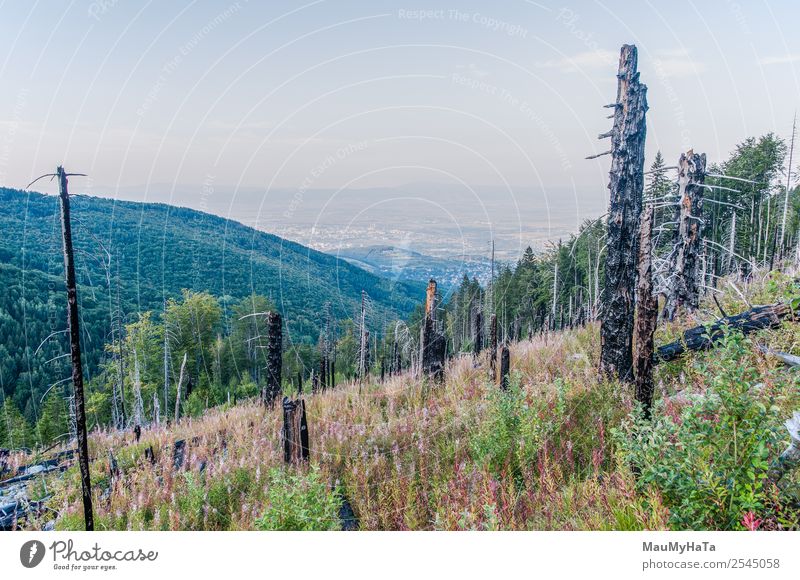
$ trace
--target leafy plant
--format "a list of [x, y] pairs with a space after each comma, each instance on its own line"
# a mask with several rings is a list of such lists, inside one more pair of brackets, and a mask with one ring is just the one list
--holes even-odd
[[268, 479], [267, 506], [263, 516], [256, 521], [257, 528], [261, 530], [289, 531], [300, 530], [308, 530], [323, 531], [340, 529], [339, 510], [342, 504], [341, 498], [336, 490], [331, 491], [316, 466], [306, 473], [291, 474], [280, 468], [270, 470]]
[[748, 513], [762, 514], [771, 509], [773, 501], [770, 486], [766, 481], [769, 462], [779, 437], [781, 420], [778, 408], [755, 388], [758, 371], [744, 360], [750, 344], [740, 333], [728, 332], [721, 347], [704, 370], [711, 379], [710, 388], [685, 407], [676, 419], [657, 412], [652, 423], [644, 420], [639, 412], [621, 429], [614, 432], [624, 458], [638, 475], [637, 486], [641, 489], [657, 487], [670, 511], [670, 522], [673, 527], [684, 529], [742, 529], [743, 516]]

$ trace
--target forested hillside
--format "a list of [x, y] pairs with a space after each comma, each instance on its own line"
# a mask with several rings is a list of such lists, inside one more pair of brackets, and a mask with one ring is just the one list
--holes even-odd
[[[230, 333], [237, 305], [250, 296], [261, 296], [261, 304], [278, 308], [287, 322], [286, 342], [295, 345], [313, 345], [318, 338], [327, 304], [332, 316], [338, 319], [354, 318], [363, 289], [370, 297], [371, 315], [377, 320], [405, 317], [416, 303], [422, 288], [407, 283], [384, 280], [336, 258], [222, 218], [196, 211], [164, 205], [127, 202], [77, 195], [73, 199], [73, 225], [81, 314], [83, 351], [89, 380], [101, 370], [101, 363], [110, 358], [104, 344], [113, 342], [117, 332], [126, 336], [125, 325], [137, 323], [145, 312], [152, 311], [151, 321], [158, 322], [171, 299], [184, 304], [183, 290], [207, 293], [219, 309], [217, 321], [207, 329], [211, 338]], [[38, 420], [45, 390], [69, 376], [68, 363], [65, 335], [65, 301], [58, 198], [0, 187], [0, 199], [5, 209], [0, 219], [0, 281], [4, 290], [0, 302], [0, 382], [5, 396], [32, 424]]]

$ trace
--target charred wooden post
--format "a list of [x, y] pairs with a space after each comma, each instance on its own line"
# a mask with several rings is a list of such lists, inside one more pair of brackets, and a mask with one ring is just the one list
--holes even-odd
[[114, 455], [112, 450], [109, 450], [109, 462], [108, 467], [110, 484], [113, 489], [115, 482], [119, 480], [120, 476], [120, 472], [119, 468], [118, 463]]
[[446, 339], [443, 333], [434, 330], [431, 343], [430, 364], [428, 371], [428, 375], [432, 377], [436, 382], [442, 382], [444, 379], [444, 375], [446, 360]]
[[612, 130], [600, 137], [611, 137], [610, 203], [609, 207], [604, 297], [601, 325], [601, 372], [627, 382], [633, 379], [632, 345], [638, 249], [639, 244], [638, 225], [641, 212], [644, 181], [644, 153], [646, 130], [645, 116], [647, 109], [646, 86], [640, 83], [637, 68], [637, 48], [632, 45], [622, 45], [619, 63], [617, 100], [614, 104], [614, 121]]
[[509, 385], [510, 361], [510, 353], [508, 344], [504, 342], [501, 349], [500, 356], [500, 386], [503, 391], [507, 390]]
[[173, 469], [178, 470], [182, 469], [185, 461], [186, 453], [186, 443], [185, 439], [175, 440], [173, 447]]
[[194, 385], [190, 374], [187, 374], [186, 380], [185, 399], [186, 400], [188, 401], [193, 391], [194, 387]]
[[431, 377], [440, 382], [444, 376], [444, 372], [446, 352], [446, 341], [443, 333], [438, 331], [436, 317], [437, 284], [434, 279], [430, 279], [427, 287], [425, 313], [421, 329], [420, 350], [420, 357], [423, 376]]
[[679, 162], [679, 194], [680, 204], [678, 222], [678, 227], [675, 233], [675, 247], [672, 256], [672, 275], [668, 287], [667, 298], [663, 315], [669, 320], [673, 320], [679, 308], [683, 307], [691, 312], [696, 311], [699, 305], [700, 287], [700, 271], [702, 236], [703, 191], [706, 169], [706, 154], [698, 155], [691, 150], [681, 155]]
[[262, 399], [265, 404], [271, 406], [281, 393], [282, 369], [282, 319], [279, 313], [273, 312], [266, 313], [267, 321], [267, 351], [266, 384], [262, 392]]
[[77, 431], [77, 443], [81, 480], [85, 527], [88, 532], [94, 529], [88, 449], [81, 353], [77, 288], [75, 271], [67, 175], [63, 167], [59, 166], [56, 171], [59, 184], [59, 192], [66, 291], [67, 295], [67, 321], [70, 344], [70, 353], [74, 394], [74, 409]]
[[284, 449], [284, 461], [288, 464], [298, 464], [309, 459], [309, 443], [305, 404], [303, 399], [291, 400], [284, 396], [283, 401], [283, 424], [282, 437]]
[[475, 314], [473, 336], [473, 357], [477, 362], [483, 347], [483, 316], [481, 311], [477, 310]]
[[653, 291], [652, 256], [652, 234], [654, 214], [654, 206], [650, 204], [644, 209], [641, 227], [637, 297], [638, 307], [636, 325], [636, 343], [635, 396], [637, 401], [642, 405], [645, 418], [650, 419], [653, 396], [653, 367], [654, 335], [657, 323], [658, 311], [658, 300]]
[[497, 380], [497, 353], [498, 343], [497, 320], [496, 314], [492, 314], [490, 320], [489, 360], [490, 366], [490, 377], [493, 382]]
[[328, 367], [327, 356], [323, 353], [320, 360], [320, 367], [319, 382], [321, 390], [323, 391], [327, 388], [328, 384], [328, 380], [327, 375]]

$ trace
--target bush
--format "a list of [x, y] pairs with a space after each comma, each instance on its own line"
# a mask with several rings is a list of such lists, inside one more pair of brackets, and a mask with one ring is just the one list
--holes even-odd
[[290, 475], [282, 469], [276, 468], [269, 472], [267, 507], [263, 517], [256, 521], [257, 528], [261, 530], [289, 531], [300, 530], [312, 530], [321, 531], [342, 529], [338, 515], [342, 504], [341, 497], [337, 490], [330, 491], [316, 466], [306, 473]]
[[642, 488], [656, 488], [662, 495], [665, 503], [670, 510], [670, 525], [680, 529], [742, 529], [744, 515], [753, 513], [765, 516], [774, 507], [773, 488], [766, 480], [770, 458], [776, 456], [781, 420], [779, 409], [753, 386], [758, 377], [758, 370], [746, 362], [749, 342], [739, 333], [728, 333], [709, 364], [703, 370], [710, 379], [710, 386], [705, 394], [698, 396], [682, 410], [676, 419], [663, 415], [663, 405], [656, 409], [652, 423], [644, 420], [640, 411], [620, 430], [614, 433], [624, 458], [637, 474], [637, 487]]
[[500, 478], [506, 475], [512, 476], [519, 487], [523, 487], [522, 476], [524, 466], [532, 462], [541, 440], [541, 425], [532, 409], [527, 404], [524, 392], [520, 386], [520, 377], [516, 374], [512, 374], [507, 391], [495, 389], [489, 391], [487, 417], [471, 441], [472, 454], [476, 461], [487, 466], [495, 477]]

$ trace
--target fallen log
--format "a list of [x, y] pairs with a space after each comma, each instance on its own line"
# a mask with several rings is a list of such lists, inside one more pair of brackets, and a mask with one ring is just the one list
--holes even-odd
[[739, 331], [746, 335], [759, 330], [779, 327], [783, 319], [794, 314], [797, 305], [793, 300], [792, 303], [777, 303], [772, 305], [758, 306], [739, 314], [722, 318], [710, 325], [698, 326], [685, 331], [681, 339], [659, 347], [655, 356], [655, 363], [669, 362], [678, 358], [688, 351], [706, 350], [711, 348], [723, 338], [727, 329]]
[[786, 365], [794, 367], [800, 367], [800, 357], [787, 353], [770, 349], [762, 345], [758, 345], [759, 350], [765, 354], [773, 356], [778, 359]]

